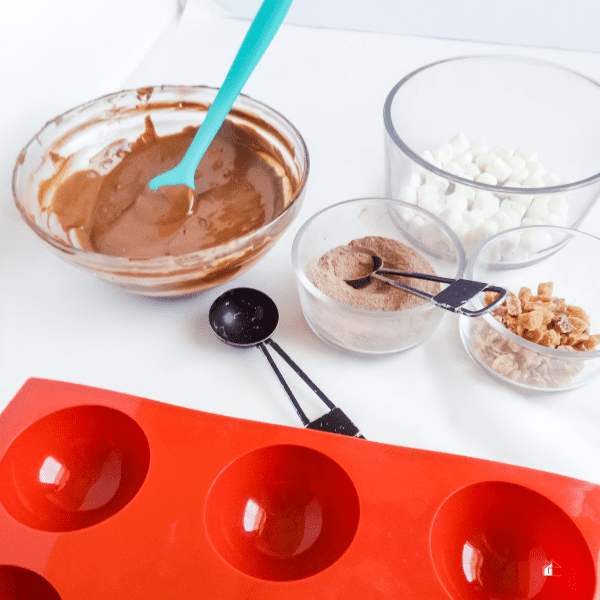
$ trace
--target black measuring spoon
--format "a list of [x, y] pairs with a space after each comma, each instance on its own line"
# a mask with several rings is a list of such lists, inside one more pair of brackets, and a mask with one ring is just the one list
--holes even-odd
[[[354, 279], [344, 280], [347, 284], [356, 289], [361, 289], [369, 285], [374, 278], [427, 300], [439, 307], [453, 312], [471, 317], [476, 317], [491, 311], [503, 302], [507, 294], [507, 290], [486, 283], [462, 279], [455, 279], [413, 272], [407, 272], [384, 268], [382, 258], [367, 250], [370, 254], [373, 261], [372, 271], [367, 275]], [[450, 284], [443, 290], [434, 296], [416, 288], [407, 285], [399, 281], [383, 276], [386, 275], [395, 275]], [[491, 291], [499, 294], [493, 302], [481, 309], [477, 310], [466, 309], [463, 305], [474, 298], [479, 293], [485, 291]]]
[[[336, 407], [271, 337], [278, 324], [279, 314], [277, 307], [271, 298], [258, 290], [251, 288], [234, 288], [224, 293], [214, 301], [209, 311], [209, 323], [216, 335], [227, 344], [238, 347], [246, 347], [257, 346], [271, 366], [292, 403], [305, 428], [319, 430], [351, 436], [364, 438], [358, 429], [340, 408]], [[326, 405], [331, 410], [321, 417], [311, 422], [307, 417], [283, 377], [267, 348], [267, 344], [274, 349]]]

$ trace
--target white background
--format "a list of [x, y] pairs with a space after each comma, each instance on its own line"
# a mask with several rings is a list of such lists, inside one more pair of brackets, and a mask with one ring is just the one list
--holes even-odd
[[[395, 0], [294, 0], [288, 15], [288, 23], [321, 27], [335, 27], [356, 30], [427, 36], [459, 40], [471, 40], [494, 43], [587, 51], [600, 51], [600, 37], [597, 32], [600, 21], [600, 3], [593, 0], [502, 0], [421, 0], [406, 2]], [[215, 0], [233, 15], [252, 18], [260, 4], [260, 0]]]

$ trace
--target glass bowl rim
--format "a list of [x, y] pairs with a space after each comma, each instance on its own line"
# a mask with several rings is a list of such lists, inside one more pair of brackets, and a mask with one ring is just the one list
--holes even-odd
[[[250, 107], [254, 106], [264, 111], [271, 116], [282, 121], [297, 138], [305, 164], [298, 186], [288, 205], [278, 217], [256, 230], [226, 243], [184, 254], [143, 259], [138, 259], [109, 255], [80, 249], [51, 236], [33, 221], [22, 204], [17, 193], [17, 178], [25, 156], [32, 145], [37, 142], [39, 136], [54, 124], [77, 113], [108, 103], [113, 99], [130, 97], [139, 99], [140, 90], [152, 89], [152, 93], [176, 93], [184, 90], [196, 93], [208, 92], [214, 96], [220, 88], [206, 85], [175, 85], [169, 84], [125, 89], [103, 95], [75, 106], [56, 116], [41, 127], [19, 153], [12, 173], [12, 191], [14, 202], [24, 221], [42, 240], [61, 252], [74, 256], [79, 263], [87, 267], [126, 273], [132, 271], [150, 274], [170, 268], [189, 268], [194, 265], [230, 256], [277, 226], [296, 205], [306, 188], [306, 184], [310, 169], [310, 159], [305, 140], [297, 128], [280, 112], [246, 94], [240, 93], [236, 102], [248, 103]], [[152, 104], [150, 99], [139, 103]]]
[[421, 167], [435, 174], [458, 184], [489, 191], [495, 193], [525, 195], [557, 194], [590, 186], [600, 180], [600, 171], [590, 177], [577, 181], [554, 186], [529, 188], [501, 186], [483, 183], [466, 179], [443, 170], [428, 162], [411, 149], [402, 139], [396, 131], [391, 114], [391, 108], [397, 93], [403, 85], [423, 71], [448, 63], [460, 61], [483, 61], [487, 60], [523, 63], [554, 69], [585, 80], [600, 89], [600, 82], [586, 75], [548, 60], [507, 54], [471, 54], [442, 59], [422, 66], [409, 73], [393, 86], [384, 103], [383, 113], [385, 130], [397, 147]]
[[[498, 322], [490, 313], [486, 313], [481, 316], [490, 327], [509, 341], [517, 344], [530, 351], [555, 359], [581, 361], [600, 358], [600, 350], [572, 351], [561, 350], [540, 345], [525, 339], [511, 331], [499, 322]], [[576, 237], [585, 237], [597, 241], [600, 246], [600, 238], [588, 233], [566, 227], [546, 225], [530, 225], [509, 229], [498, 233], [484, 240], [473, 252], [468, 259], [465, 273], [467, 278], [473, 278], [473, 266], [477, 258], [488, 245], [497, 241], [506, 235], [527, 230], [552, 230], [570, 234]], [[484, 305], [476, 298], [473, 303], [479, 308]], [[461, 320], [470, 318], [461, 314]], [[469, 332], [468, 338], [473, 338]]]
[[452, 229], [437, 217], [423, 208], [402, 201], [384, 197], [367, 196], [338, 202], [323, 208], [307, 219], [302, 225], [295, 236], [292, 246], [292, 264], [297, 279], [308, 292], [322, 303], [328, 305], [337, 310], [343, 310], [360, 317], [368, 317], [378, 319], [389, 319], [429, 312], [438, 308], [430, 301], [415, 307], [393, 311], [380, 311], [358, 308], [344, 303], [328, 296], [316, 287], [308, 278], [299, 264], [299, 247], [301, 240], [311, 224], [323, 214], [337, 208], [350, 204], [365, 202], [381, 203], [413, 209], [422, 213], [434, 222], [450, 237], [455, 246], [459, 264], [456, 274], [457, 278], [464, 276], [467, 263], [466, 257], [460, 241]]

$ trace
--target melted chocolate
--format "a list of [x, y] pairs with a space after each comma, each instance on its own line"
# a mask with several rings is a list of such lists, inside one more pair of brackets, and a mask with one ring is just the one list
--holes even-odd
[[[57, 174], [40, 186], [40, 205], [50, 189], [55, 188], [50, 210], [65, 230], [74, 230], [83, 249], [109, 255], [140, 259], [184, 254], [223, 244], [257, 229], [276, 218], [283, 211], [299, 184], [285, 168], [279, 153], [251, 128], [226, 120], [200, 163], [195, 175], [195, 193], [185, 186], [165, 186], [154, 192], [148, 188], [148, 182], [155, 176], [177, 166], [191, 142], [198, 128], [189, 127], [177, 134], [161, 137], [156, 136], [151, 120], [147, 116], [145, 132], [129, 147], [122, 142], [100, 154], [100, 167], [74, 173], [68, 177], [64, 175], [69, 158], [56, 161]], [[101, 166], [108, 165], [108, 173]]]

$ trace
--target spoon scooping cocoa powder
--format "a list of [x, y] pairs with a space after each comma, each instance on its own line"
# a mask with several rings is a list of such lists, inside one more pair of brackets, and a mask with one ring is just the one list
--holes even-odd
[[[426, 300], [380, 281], [374, 280], [367, 286], [361, 289], [355, 289], [347, 284], [346, 280], [359, 278], [367, 275], [371, 272], [373, 264], [371, 253], [383, 258], [384, 268], [433, 275], [437, 275], [429, 262], [415, 250], [396, 240], [378, 236], [368, 236], [353, 240], [349, 244], [331, 249], [318, 259], [310, 264], [307, 269], [307, 277], [321, 292], [334, 299], [357, 308], [378, 311], [395, 311], [412, 308], [426, 303]], [[441, 289], [440, 284], [436, 282], [398, 277], [397, 279], [432, 295], [438, 294]]]

